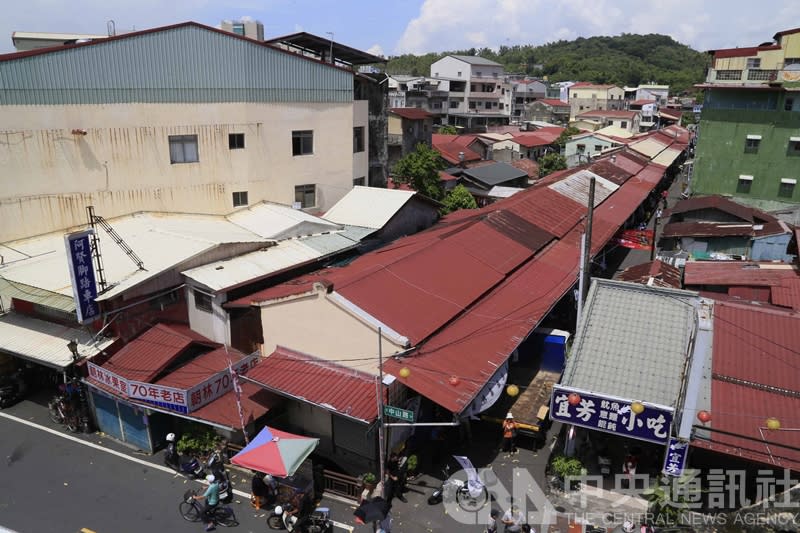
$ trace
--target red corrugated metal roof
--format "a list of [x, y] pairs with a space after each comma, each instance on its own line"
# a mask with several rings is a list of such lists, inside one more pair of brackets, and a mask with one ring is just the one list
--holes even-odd
[[189, 389], [228, 367], [228, 359], [234, 364], [243, 359], [246, 355], [234, 348], [221, 347], [198, 356], [179, 368], [171, 372], [155, 384], [182, 389]]
[[778, 286], [783, 284], [784, 280], [799, 279], [798, 271], [796, 266], [792, 265], [768, 262], [730, 261], [687, 261], [684, 270], [684, 286], [709, 285], [772, 286]]
[[576, 118], [609, 117], [614, 118], [632, 118], [639, 114], [638, 111], [614, 110], [592, 110], [576, 115]]
[[768, 451], [759, 431], [769, 417], [777, 417], [784, 428], [800, 428], [800, 368], [797, 355], [800, 351], [800, 314], [783, 310], [766, 309], [752, 305], [717, 301], [714, 306], [713, 316], [714, 337], [712, 363], [711, 407], [712, 419], [710, 426], [713, 430], [724, 431], [737, 436], [711, 431], [711, 442], [699, 441], [697, 445], [753, 460], [773, 464], [794, 469], [800, 469], [800, 451], [781, 448], [778, 444], [800, 448], [800, 433], [793, 431], [770, 431], [763, 428], [763, 436], [771, 444]]
[[[239, 413], [235, 392], [231, 390], [217, 399], [190, 413], [191, 417], [202, 419], [235, 429], [240, 429], [242, 425]], [[269, 410], [280, 403], [282, 399], [278, 396], [259, 386], [251, 383], [243, 382], [241, 386], [242, 392], [240, 398], [242, 409], [242, 416], [245, 426], [265, 415]]]
[[659, 287], [670, 287], [680, 289], [682, 288], [680, 269], [658, 260], [637, 265], [629, 267], [618, 273], [614, 278], [621, 281], [633, 282], [643, 284], [650, 284], [652, 279], [652, 285]]
[[526, 158], [521, 159], [517, 159], [511, 162], [510, 164], [515, 167], [526, 172], [530, 179], [535, 179], [539, 177], [539, 166], [536, 162]]
[[422, 120], [427, 119], [432, 117], [432, 115], [426, 111], [422, 109], [418, 108], [390, 108], [389, 112], [397, 115], [403, 118], [411, 120]]
[[770, 301], [775, 305], [791, 308], [795, 310], [800, 310], [800, 279], [783, 279], [780, 286], [775, 286], [771, 287], [771, 296]]
[[568, 102], [562, 101], [558, 99], [540, 99], [536, 101], [538, 101], [553, 107], [569, 107], [570, 105]]
[[716, 195], [694, 197], [677, 202], [668, 212], [669, 215], [680, 213], [686, 213], [699, 210], [714, 209], [733, 215], [744, 221], [755, 223], [771, 223], [778, 222], [776, 218], [768, 213], [742, 205], [730, 199]]
[[157, 324], [146, 331], [122, 348], [107, 361], [102, 367], [126, 379], [144, 382], [149, 382], [165, 369], [172, 362], [180, 356], [193, 343], [197, 342], [210, 346], [219, 346], [219, 345], [193, 332], [187, 327], [183, 325], [175, 325]]
[[770, 287], [737, 287], [728, 287], [728, 295], [734, 298], [737, 298], [741, 300], [756, 302], [769, 302], [770, 298]]
[[662, 230], [661, 237], [714, 237], [737, 236], [745, 236], [752, 237], [756, 234], [752, 224], [747, 222], [737, 223], [728, 222], [724, 223], [720, 222], [672, 222], [665, 225]]
[[770, 45], [768, 46], [744, 47], [740, 48], [726, 49], [712, 50], [708, 53], [712, 53], [714, 60], [718, 59], [736, 57], [743, 57], [756, 56], [759, 51], [773, 50], [777, 50], [781, 49], [780, 45]]
[[277, 393], [306, 401], [362, 421], [371, 422], [377, 417], [376, 394], [376, 377], [369, 374], [278, 346], [272, 354], [261, 361], [247, 373], [246, 379], [254, 381]]
[[658, 101], [657, 100], [647, 99], [637, 99], [639, 100], [635, 100], [631, 101], [629, 105], [637, 105], [641, 106], [642, 105], [654, 104]]
[[471, 135], [463, 135], [459, 136], [439, 134], [432, 134], [432, 146], [434, 150], [438, 151], [443, 158], [450, 163], [456, 165], [460, 163], [459, 154], [462, 151], [464, 155], [464, 161], [472, 161], [481, 159], [481, 155], [466, 146], [474, 141], [477, 136]]

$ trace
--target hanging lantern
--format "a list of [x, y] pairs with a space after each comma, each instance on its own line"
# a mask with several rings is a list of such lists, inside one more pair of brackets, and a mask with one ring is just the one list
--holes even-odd
[[455, 386], [459, 385], [461, 379], [457, 376], [453, 375], [448, 378], [448, 382], [451, 386]]
[[767, 429], [772, 430], [778, 430], [782, 427], [781, 426], [780, 420], [774, 417], [771, 417], [766, 420], [766, 425]]
[[581, 398], [579, 394], [575, 393], [570, 393], [568, 397], [568, 402], [569, 404], [574, 406], [579, 404], [581, 400]]
[[400, 369], [398, 373], [401, 378], [408, 378], [411, 372], [410, 371], [407, 367], [404, 367]]
[[636, 414], [640, 414], [645, 411], [645, 405], [638, 401], [635, 401], [631, 403], [631, 411]]
[[506, 387], [506, 392], [509, 396], [514, 397], [516, 397], [519, 393], [519, 389], [517, 385], [511, 384]]
[[710, 411], [702, 410], [697, 413], [697, 417], [700, 422], [704, 424], [710, 421], [711, 419], [711, 415]]

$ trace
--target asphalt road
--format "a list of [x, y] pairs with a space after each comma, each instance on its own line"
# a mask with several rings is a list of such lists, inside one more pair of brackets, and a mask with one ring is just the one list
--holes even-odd
[[[122, 533], [203, 531], [203, 524], [186, 522], [179, 514], [178, 507], [183, 493], [190, 488], [201, 490], [204, 485], [175, 474], [161, 464], [161, 455], [151, 456], [137, 452], [99, 434], [70, 434], [47, 419], [41, 407], [28, 400], [0, 412], [0, 513], [0, 533], [4, 527], [19, 533]], [[397, 533], [426, 533], [434, 531], [482, 532], [488, 505], [472, 516], [474, 526], [457, 522], [451, 515], [456, 509], [447, 509], [441, 504], [428, 506], [427, 497], [440, 482], [434, 478], [424, 476], [409, 483], [408, 503], [394, 502], [392, 532]], [[236, 493], [232, 506], [241, 524], [231, 532], [267, 532], [266, 513], [254, 511], [249, 504], [249, 475], [229, 470]], [[502, 484], [518, 476], [517, 469], [521, 468], [538, 478], [542, 476], [548, 449], [538, 453], [523, 449], [518, 456], [498, 455], [491, 466]], [[321, 504], [331, 509], [333, 518], [338, 523], [335, 532], [353, 531], [363, 533], [373, 531], [370, 526], [355, 526], [351, 504], [326, 497]], [[479, 453], [478, 446], [461, 452], [474, 457]], [[493, 507], [507, 507], [508, 501], [495, 501]], [[493, 454], [488, 448], [482, 453]]]

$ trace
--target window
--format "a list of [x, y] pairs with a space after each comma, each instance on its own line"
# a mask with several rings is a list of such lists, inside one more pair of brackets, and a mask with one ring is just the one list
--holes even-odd
[[470, 101], [469, 104], [469, 108], [471, 109], [475, 109], [476, 107], [476, 102], [474, 101]]
[[482, 73], [481, 71], [477, 71], [476, 73], [476, 77], [482, 77]]
[[491, 109], [492, 107], [492, 102], [487, 102], [489, 101], [485, 102], [485, 108], [487, 109]]
[[740, 175], [738, 180], [737, 187], [737, 192], [746, 194], [750, 192], [753, 179], [753, 176], [749, 175]]
[[499, 103], [499, 109], [504, 109], [504, 103], [500, 102], [502, 103]]
[[450, 101], [449, 106], [451, 109], [458, 108], [459, 106], [459, 102], [457, 101]]
[[760, 135], [748, 135], [746, 139], [745, 147], [744, 152], [747, 153], [757, 153], [759, 148], [761, 137]]
[[621, 121], [621, 123], [620, 127], [624, 129], [625, 129], [629, 126], [628, 125], [627, 121]]
[[243, 36], [245, 35], [245, 27], [243, 23], [234, 23], [232, 27], [232, 31], [233, 33], [238, 35]]
[[601, 152], [603, 148], [602, 147], [601, 145], [594, 145], [594, 151], [597, 152]]
[[312, 184], [308, 185], [300, 185], [295, 187], [295, 202], [299, 204], [301, 208], [312, 207], [316, 205], [315, 192], [315, 185]]
[[778, 197], [792, 198], [793, 194], [796, 183], [796, 179], [785, 178], [780, 180], [781, 181], [778, 193]]
[[461, 77], [462, 76], [462, 72], [460, 71], [457, 72], [457, 77]]
[[361, 178], [357, 178], [353, 179], [353, 185], [356, 186], [365, 186], [366, 180], [366, 178], [364, 177], [359, 177]]
[[440, 102], [435, 102], [432, 104], [432, 108], [435, 109], [441, 109], [442, 107], [442, 103]]
[[364, 129], [363, 125], [358, 127], [354, 127], [353, 142], [353, 149], [354, 153], [362, 152], [365, 150], [364, 135]]
[[199, 160], [198, 154], [197, 135], [179, 135], [175, 136], [169, 136], [170, 161], [172, 164], [198, 162]]
[[292, 146], [293, 156], [313, 154], [313, 131], [311, 130], [292, 131]]
[[576, 148], [578, 153], [584, 153], [586, 149], [586, 145], [584, 144], [577, 144]]
[[717, 70], [716, 73], [716, 79], [719, 80], [731, 81], [736, 80], [741, 80], [742, 74], [742, 70]]
[[235, 207], [244, 206], [248, 205], [248, 191], [236, 191], [232, 193], [233, 199], [233, 206]]
[[795, 137], [790, 137], [789, 140], [787, 154], [789, 156], [800, 156], [800, 136]]
[[750, 69], [759, 69], [761, 65], [761, 59], [759, 58], [748, 58], [747, 61], [747, 68]]
[[246, 136], [242, 133], [234, 133], [229, 135], [229, 149], [233, 150], [234, 149], [244, 149], [245, 145], [244, 140]]
[[201, 311], [212, 313], [212, 295], [200, 291], [196, 289], [193, 289], [194, 303], [195, 301], [195, 308]]
[[794, 98], [791, 98], [787, 97], [786, 99], [785, 97], [785, 102], [784, 107], [785, 111], [792, 111], [794, 102]]

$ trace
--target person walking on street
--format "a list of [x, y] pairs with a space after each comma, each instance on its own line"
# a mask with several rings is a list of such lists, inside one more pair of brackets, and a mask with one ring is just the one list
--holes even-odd
[[511, 412], [508, 412], [502, 425], [503, 435], [503, 451], [507, 451], [513, 454], [517, 452], [517, 449], [515, 443], [515, 439], [517, 435], [517, 425]]
[[498, 525], [497, 520], [500, 516], [501, 512], [497, 509], [491, 509], [490, 513], [490, 517], [487, 523], [487, 526], [484, 533], [498, 533]]
[[402, 489], [400, 459], [396, 452], [392, 452], [390, 455], [386, 465], [387, 475], [385, 488], [386, 500], [391, 507], [394, 497], [407, 504], [407, 500], [403, 494]]

